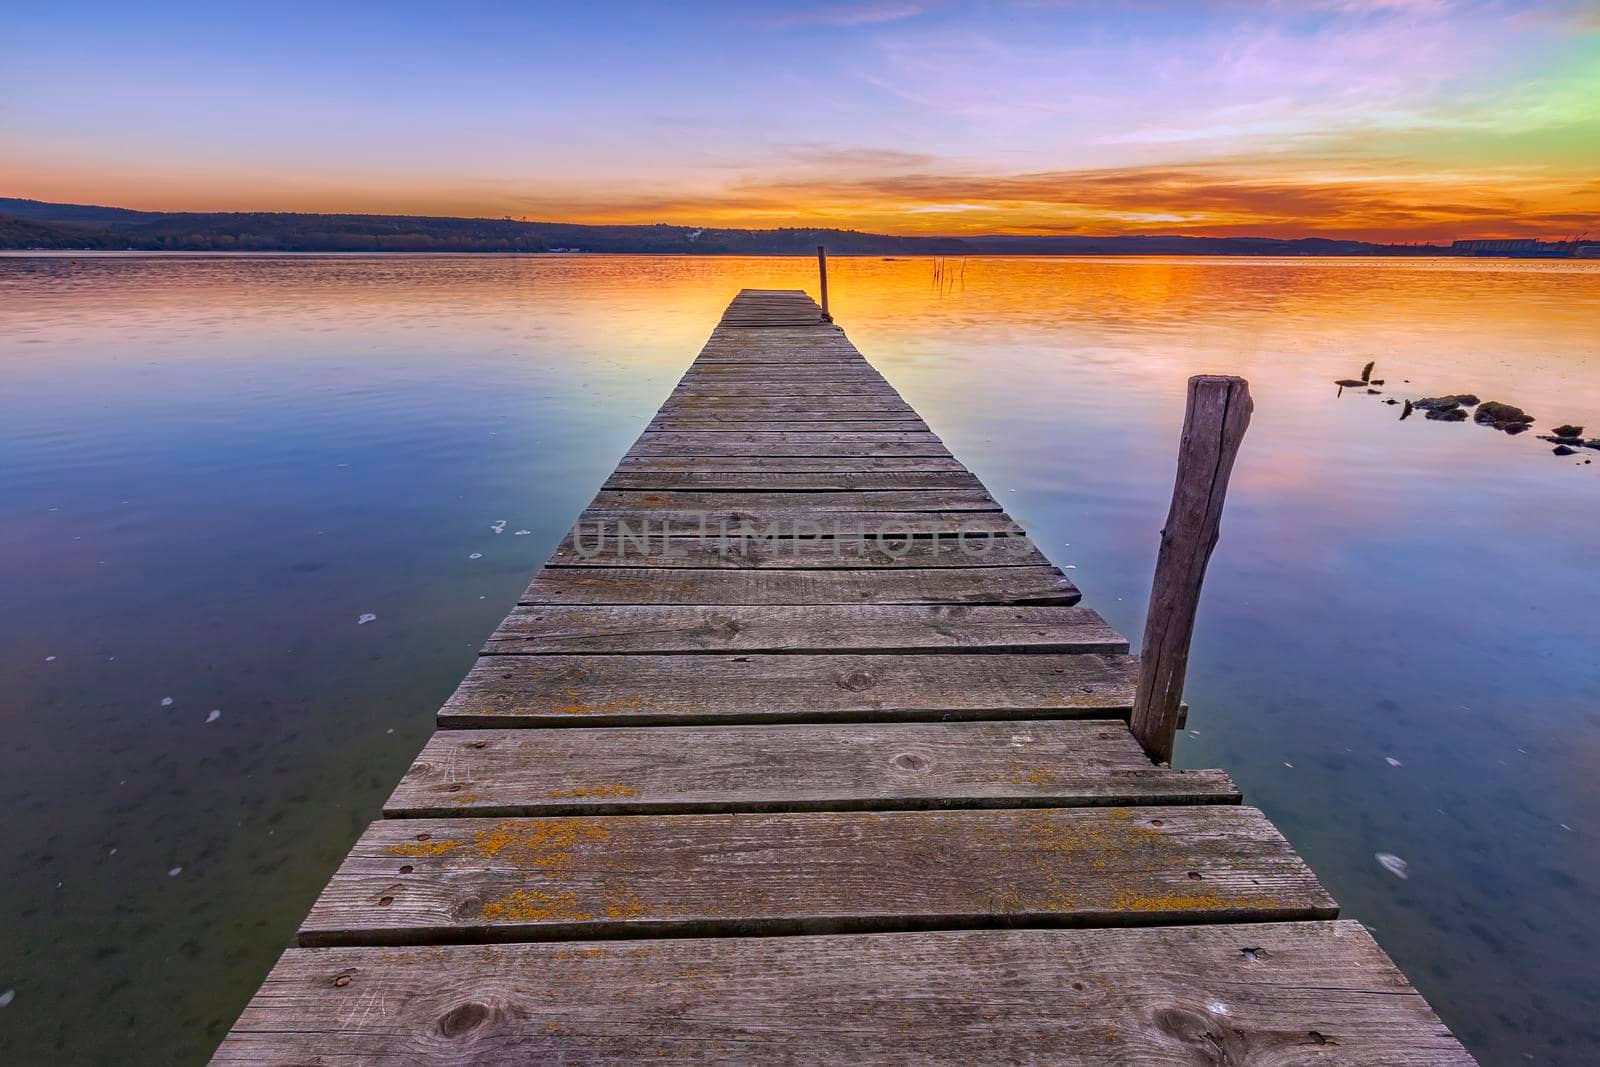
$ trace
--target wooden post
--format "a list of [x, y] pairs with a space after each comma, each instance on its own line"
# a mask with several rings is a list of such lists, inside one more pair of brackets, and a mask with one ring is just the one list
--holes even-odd
[[827, 266], [825, 246], [817, 245], [817, 254], [819, 266], [820, 286], [820, 301], [822, 320], [826, 322], [833, 322], [829, 309]]
[[1240, 377], [1199, 375], [1189, 379], [1186, 411], [1171, 507], [1162, 534], [1142, 644], [1140, 675], [1131, 718], [1132, 731], [1154, 763], [1170, 763], [1178, 723], [1191, 637], [1206, 567], [1219, 535], [1220, 520], [1230, 473], [1253, 409], [1247, 382]]

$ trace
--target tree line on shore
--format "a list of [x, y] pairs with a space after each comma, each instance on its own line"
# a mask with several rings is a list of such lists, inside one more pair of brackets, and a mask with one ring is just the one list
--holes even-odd
[[263, 212], [211, 213], [167, 213], [0, 198], [0, 248], [67, 250], [373, 252], [526, 252], [575, 251], [616, 253], [789, 255], [813, 253], [821, 243], [833, 254], [915, 255], [1070, 254], [1373, 255], [1438, 254], [1447, 250], [1439, 246], [1396, 246], [1317, 238], [1283, 239], [1246, 237], [1023, 235], [998, 235], [960, 238], [891, 236], [851, 230], [808, 228], [749, 229], [651, 225], [592, 225], [478, 218]]

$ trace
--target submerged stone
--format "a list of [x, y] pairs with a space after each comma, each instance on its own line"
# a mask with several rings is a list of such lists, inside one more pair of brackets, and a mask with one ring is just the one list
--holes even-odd
[[1568, 456], [1576, 454], [1576, 450], [1564, 444], [1558, 445], [1552, 450], [1554, 455], [1559, 456]]
[[1437, 397], [1426, 397], [1414, 402], [1414, 406], [1426, 410], [1441, 410], [1461, 406], [1476, 406], [1479, 402], [1479, 398], [1472, 394], [1451, 394]]
[[1510, 433], [1519, 433], [1526, 429], [1534, 421], [1534, 417], [1513, 405], [1490, 401], [1481, 404], [1473, 417], [1476, 422]]
[[1425, 409], [1425, 417], [1430, 420], [1441, 421], [1465, 421], [1468, 412], [1459, 407], [1450, 407], [1448, 408], [1437, 408]]

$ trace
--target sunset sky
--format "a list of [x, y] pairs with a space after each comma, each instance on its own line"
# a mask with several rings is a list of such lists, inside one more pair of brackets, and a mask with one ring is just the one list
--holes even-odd
[[841, 226], [893, 233], [1150, 233], [1318, 235], [1407, 240], [1499, 235], [1600, 236], [1600, 4], [1375, 0], [1192, 3], [1019, 0], [967, 4], [888, 0], [834, 3], [181, 4], [65, 3], [8, 10], [0, 78], [0, 195], [167, 210], [285, 210], [445, 214], [594, 222]]

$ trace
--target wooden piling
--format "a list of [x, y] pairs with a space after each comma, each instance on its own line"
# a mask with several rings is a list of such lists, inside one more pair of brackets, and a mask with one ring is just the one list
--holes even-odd
[[825, 246], [817, 245], [817, 251], [819, 270], [821, 319], [825, 322], [833, 322], [829, 307], [827, 268]]
[[1186, 410], [1172, 501], [1162, 535], [1144, 633], [1139, 680], [1131, 720], [1133, 734], [1156, 763], [1170, 763], [1178, 723], [1191, 636], [1206, 569], [1219, 535], [1220, 520], [1231, 470], [1254, 408], [1245, 379], [1232, 376], [1197, 375], [1189, 379]]

